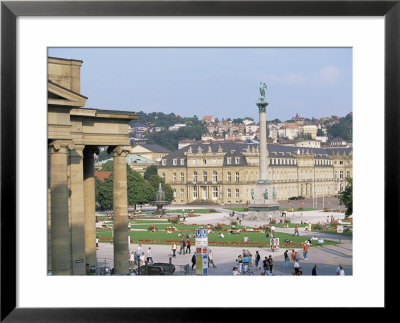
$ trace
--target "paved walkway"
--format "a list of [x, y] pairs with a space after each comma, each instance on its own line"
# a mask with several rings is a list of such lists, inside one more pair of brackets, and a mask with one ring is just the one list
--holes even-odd
[[[346, 275], [352, 275], [352, 239], [343, 235], [341, 238], [341, 244], [334, 246], [323, 246], [310, 248], [308, 255], [308, 259], [304, 260], [302, 256], [302, 249], [295, 249], [301, 256], [300, 264], [304, 275], [310, 275], [314, 264], [318, 266], [317, 271], [318, 275], [335, 275], [335, 271], [338, 264], [342, 265], [345, 271]], [[209, 275], [232, 275], [232, 270], [238, 255], [242, 253], [243, 247], [218, 247], [210, 246], [214, 254], [214, 260], [216, 268], [211, 267], [209, 270]], [[154, 262], [164, 262], [168, 263], [170, 258], [173, 264], [177, 266], [177, 272], [180, 264], [181, 266], [189, 264], [191, 268], [191, 254], [173, 256], [169, 245], [142, 245], [146, 254], [149, 246], [151, 247]], [[273, 275], [292, 275], [293, 263], [289, 263], [289, 268], [283, 268], [283, 254], [286, 249], [280, 249], [274, 252], [266, 248], [248, 248], [253, 255], [253, 257], [258, 250], [261, 256], [261, 265], [265, 256], [271, 255], [274, 260]], [[203, 214], [197, 217], [186, 218], [187, 223], [205, 224], [220, 223], [230, 223], [229, 210], [213, 207], [218, 213]], [[291, 216], [292, 223], [299, 223], [302, 221], [307, 221], [313, 223], [326, 220], [327, 215], [332, 215], [336, 218], [344, 218], [344, 213], [327, 213], [320, 211], [309, 211], [305, 212], [296, 212]], [[97, 253], [97, 257], [99, 266], [103, 265], [105, 261], [113, 267], [113, 243], [100, 243], [100, 247]], [[315, 235], [320, 238], [338, 241], [338, 236], [330, 234], [314, 232], [303, 232], [304, 228], [299, 228], [300, 236], [309, 237]], [[257, 226], [265, 224], [265, 221], [250, 221], [246, 220], [246, 213], [241, 225]], [[294, 233], [294, 228], [276, 228], [276, 232], [281, 232]], [[137, 248], [137, 244], [130, 244], [130, 253]], [[260, 275], [261, 271], [253, 268], [255, 275]], [[195, 270], [189, 272], [195, 276]], [[201, 206], [202, 210], [207, 206]], [[194, 207], [184, 209], [195, 209]], [[192, 253], [195, 247], [192, 246]], [[235, 215], [239, 215], [237, 211]]]

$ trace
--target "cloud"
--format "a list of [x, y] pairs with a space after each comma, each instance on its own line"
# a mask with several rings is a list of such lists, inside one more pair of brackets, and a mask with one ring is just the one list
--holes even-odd
[[327, 84], [332, 84], [336, 82], [339, 78], [340, 77], [340, 73], [339, 70], [335, 67], [331, 65], [330, 65], [321, 69], [318, 73], [318, 77], [320, 80], [321, 81]]

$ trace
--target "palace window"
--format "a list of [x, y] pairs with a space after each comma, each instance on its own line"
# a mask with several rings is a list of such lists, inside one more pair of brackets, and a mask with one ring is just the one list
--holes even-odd
[[173, 181], [175, 184], [176, 180], [176, 173], [173, 173]]
[[180, 182], [183, 183], [184, 181], [184, 173], [180, 173]]
[[162, 165], [165, 166], [166, 164], [166, 159], [163, 159], [162, 161]]
[[231, 189], [227, 189], [227, 197], [230, 198], [231, 198]]
[[165, 182], [166, 177], [165, 173], [162, 173], [162, 178], [164, 181]]
[[174, 189], [173, 192], [173, 197], [176, 198], [176, 189]]
[[180, 162], [181, 165], [184, 165], [184, 159], [181, 159]]
[[343, 165], [343, 161], [342, 160], [338, 163], [341, 165]]
[[228, 172], [227, 175], [227, 182], [231, 182], [231, 172]]
[[239, 172], [236, 172], [235, 175], [235, 182], [238, 183], [239, 181]]
[[197, 181], [197, 171], [194, 171], [193, 174], [193, 183], [196, 183]]
[[207, 172], [205, 171], [203, 171], [203, 182], [207, 182]]
[[173, 165], [177, 165], [177, 159], [173, 159]]
[[180, 197], [183, 198], [184, 196], [184, 189], [180, 189]]
[[217, 172], [215, 171], [213, 171], [213, 183], [217, 183]]
[[347, 178], [350, 177], [350, 171], [348, 171], [347, 170], [346, 175]]
[[235, 157], [235, 164], [240, 164], [240, 157]]
[[198, 190], [196, 185], [194, 188], [193, 186], [193, 199], [197, 199], [198, 197]]
[[227, 159], [227, 164], [230, 165], [231, 163], [231, 159], [229, 156]]
[[341, 169], [340, 173], [339, 177], [340, 175], [340, 180], [344, 179], [343, 178], [343, 172]]
[[235, 197], [238, 198], [239, 198], [239, 189], [236, 189], [235, 192]]
[[218, 197], [218, 187], [213, 187], [212, 195], [214, 200], [216, 200]]
[[206, 165], [207, 161], [206, 159], [203, 159], [203, 164]]
[[343, 191], [343, 183], [340, 183], [340, 191]]

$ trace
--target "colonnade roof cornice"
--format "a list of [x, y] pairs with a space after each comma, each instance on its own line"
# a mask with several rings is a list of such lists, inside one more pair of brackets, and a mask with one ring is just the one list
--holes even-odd
[[128, 120], [134, 120], [139, 119], [139, 116], [132, 112], [113, 110], [102, 110], [91, 108], [75, 108], [71, 109], [70, 114], [72, 116], [87, 117], [111, 119]]

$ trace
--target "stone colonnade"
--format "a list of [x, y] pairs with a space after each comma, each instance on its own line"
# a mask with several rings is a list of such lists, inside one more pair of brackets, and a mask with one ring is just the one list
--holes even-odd
[[[49, 144], [50, 157], [49, 171], [50, 205], [51, 259], [51, 267], [52, 275], [83, 275], [88, 274], [89, 268], [97, 265], [96, 250], [95, 188], [94, 167], [94, 153], [99, 153], [96, 146], [75, 145], [70, 141], [55, 140]], [[123, 146], [110, 146], [108, 151], [113, 153], [114, 161], [114, 183], [113, 187], [114, 209], [114, 274], [128, 273], [129, 269], [128, 256], [129, 252], [128, 233], [128, 214], [127, 191], [126, 156], [129, 150]]]

